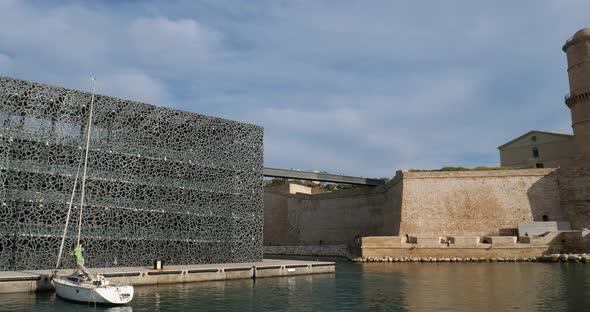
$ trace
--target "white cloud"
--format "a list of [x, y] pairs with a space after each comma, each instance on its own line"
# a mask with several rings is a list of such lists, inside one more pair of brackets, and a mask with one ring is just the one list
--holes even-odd
[[366, 127], [359, 113], [351, 109], [343, 107], [330, 110], [313, 110], [305, 111], [288, 108], [267, 108], [252, 113], [253, 119], [267, 126], [279, 127], [283, 129], [289, 129], [294, 131], [311, 133], [316, 132], [320, 129], [323, 131], [339, 131], [346, 130], [347, 132], [356, 130]]
[[6, 48], [21, 49], [28, 53], [34, 53], [43, 60], [49, 58], [71, 66], [93, 66], [98, 62], [102, 62], [113, 46], [110, 40], [118, 38], [111, 36], [117, 34], [116, 27], [120, 23], [117, 16], [102, 16], [82, 7], [71, 5], [66, 5], [53, 8], [43, 8], [29, 7], [23, 2], [13, 2], [6, 3], [0, 14], [0, 40], [6, 44]]
[[569, 129], [569, 115], [560, 98], [567, 90], [565, 56], [560, 49], [564, 41], [587, 22], [586, 1], [501, 1], [488, 4], [470, 1], [429, 4], [374, 1], [369, 3], [350, 0], [338, 5], [323, 0], [242, 2], [180, 0], [173, 5], [163, 1], [121, 2], [32, 2], [0, 0], [0, 52], [0, 68], [2, 74], [87, 90], [89, 74], [98, 77], [98, 92], [163, 105], [185, 103], [181, 108], [265, 125], [266, 163], [363, 175], [391, 175], [393, 169], [487, 164], [497, 159], [496, 147], [512, 136], [534, 129], [546, 130]]
[[129, 44], [131, 44], [136, 55], [140, 56], [147, 62], [167, 64], [173, 64], [192, 67], [195, 62], [200, 62], [210, 60], [215, 52], [220, 48], [220, 35], [214, 31], [192, 19], [185, 19], [173, 20], [161, 17], [153, 18], [139, 17], [134, 20], [129, 27]]
[[105, 76], [97, 77], [97, 90], [101, 93], [105, 93], [110, 95], [132, 100], [170, 106], [170, 96], [163, 82], [160, 81], [142, 72], [136, 71], [123, 71], [110, 74], [106, 74]]
[[80, 71], [93, 72], [110, 70], [115, 73], [121, 67], [131, 67], [136, 64], [146, 68], [164, 64], [169, 72], [174, 65], [174, 70], [179, 71], [212, 58], [221, 44], [219, 33], [192, 19], [170, 19], [163, 17], [148, 17], [129, 15], [122, 11], [84, 6], [80, 4], [46, 5], [30, 6], [25, 2], [2, 2], [0, 9], [0, 48], [4, 47], [24, 52], [23, 62], [29, 62], [31, 58], [47, 67], [54, 66], [61, 72], [73, 69]]

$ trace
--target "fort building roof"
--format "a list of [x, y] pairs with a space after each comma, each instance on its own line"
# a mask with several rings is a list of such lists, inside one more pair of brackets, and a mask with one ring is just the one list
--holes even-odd
[[574, 43], [584, 39], [585, 38], [590, 37], [590, 28], [583, 28], [578, 31], [569, 39], [566, 42], [563, 46], [562, 49], [565, 53], [567, 51], [568, 47]]
[[550, 132], [536, 130], [532, 130], [522, 135], [503, 144], [498, 147], [499, 151], [505, 148], [515, 142], [529, 135], [534, 134], [543, 134], [553, 136], [557, 136], [567, 138], [573, 138], [573, 135], [560, 133]]
[[590, 36], [590, 28], [584, 28], [578, 31], [573, 35], [572, 39], [576, 39], [588, 36]]

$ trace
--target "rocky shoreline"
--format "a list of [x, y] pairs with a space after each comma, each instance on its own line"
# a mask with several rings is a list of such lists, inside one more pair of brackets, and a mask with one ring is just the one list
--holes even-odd
[[571, 254], [573, 253], [563, 254], [557, 253], [534, 257], [493, 257], [489, 258], [481, 257], [370, 257], [366, 258], [358, 257], [352, 257], [349, 253], [347, 244], [339, 245], [319, 245], [297, 246], [264, 246], [264, 255], [271, 255], [306, 256], [317, 256], [344, 257], [354, 262], [361, 263], [392, 262], [428, 262], [432, 263], [445, 262], [550, 262], [590, 263], [590, 254], [583, 253], [579, 254]]
[[499, 258], [501, 257], [486, 258], [468, 257], [464, 258], [456, 257], [439, 257], [441, 258], [433, 257], [383, 257], [355, 258], [351, 261], [362, 263], [367, 262], [562, 262], [585, 263], [590, 263], [590, 255], [584, 253], [582, 254], [553, 254], [534, 257], [527, 257], [523, 258], [515, 257]]

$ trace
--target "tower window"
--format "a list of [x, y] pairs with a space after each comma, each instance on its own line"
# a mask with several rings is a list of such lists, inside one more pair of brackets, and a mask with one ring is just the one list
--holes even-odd
[[534, 158], [538, 158], [539, 156], [539, 152], [537, 147], [533, 147], [532, 152], [533, 152], [533, 156]]

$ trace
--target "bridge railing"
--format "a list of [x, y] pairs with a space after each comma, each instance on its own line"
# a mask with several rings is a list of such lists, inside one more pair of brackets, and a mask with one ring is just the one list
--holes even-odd
[[264, 176], [269, 177], [296, 179], [316, 181], [349, 184], [371, 186], [379, 186], [385, 184], [384, 180], [369, 178], [349, 176], [315, 172], [274, 168], [270, 168], [264, 167]]

